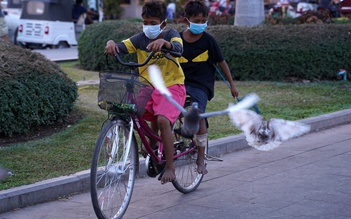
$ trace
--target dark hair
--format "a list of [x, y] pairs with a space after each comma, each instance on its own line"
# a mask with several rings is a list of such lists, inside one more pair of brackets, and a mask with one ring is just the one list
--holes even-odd
[[203, 1], [199, 0], [191, 0], [186, 3], [184, 11], [185, 11], [185, 17], [189, 18], [193, 16], [198, 16], [196, 15], [201, 14], [205, 17], [207, 17], [209, 12], [209, 8], [207, 7]]
[[164, 2], [155, 0], [150, 0], [152, 1], [146, 1], [143, 6], [142, 11], [142, 17], [148, 17], [146, 18], [153, 17], [158, 17], [160, 20], [161, 21], [165, 20], [167, 16], [167, 10], [166, 6]]
[[76, 0], [76, 4], [81, 4], [83, 1], [84, 0]]

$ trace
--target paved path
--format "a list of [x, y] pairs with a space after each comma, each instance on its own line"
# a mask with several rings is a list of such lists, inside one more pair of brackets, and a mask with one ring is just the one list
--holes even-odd
[[[196, 192], [184, 195], [176, 191], [171, 184], [161, 186], [156, 179], [146, 177], [137, 179], [132, 201], [124, 218], [264, 218], [351, 218], [351, 172], [348, 168], [351, 164], [351, 136], [351, 125], [344, 125], [327, 130], [309, 134], [297, 139], [286, 142], [280, 147], [270, 152], [260, 152], [253, 149], [248, 149], [242, 135], [228, 137], [210, 142], [210, 153], [216, 156], [223, 154], [224, 162], [211, 162], [208, 167], [210, 171]], [[0, 212], [6, 210], [6, 206], [17, 206], [42, 200], [67, 192], [77, 191], [88, 188], [88, 171], [70, 176], [66, 176], [0, 192]], [[0, 219], [45, 218], [59, 219], [64, 218], [95, 218], [90, 199], [90, 193], [83, 193], [54, 201], [0, 214]], [[351, 121], [351, 109], [303, 120], [312, 125], [313, 130], [318, 130]], [[68, 49], [44, 50], [38, 51], [52, 61], [64, 61], [77, 59], [78, 53], [76, 48]], [[245, 150], [230, 153], [240, 148]], [[83, 85], [89, 82], [81, 82], [77, 84]]]
[[[283, 143], [280, 147], [268, 152], [261, 152], [251, 148], [242, 150], [222, 156], [224, 162], [210, 162], [208, 166], [209, 172], [205, 177], [203, 182], [195, 192], [185, 195], [176, 191], [171, 184], [162, 185], [155, 179], [146, 177], [137, 179], [132, 201], [124, 218], [167, 218], [171, 219], [186, 218], [219, 218], [223, 219], [242, 218], [321, 218], [344, 219], [351, 217], [351, 124], [348, 124], [309, 134]], [[85, 219], [96, 218], [91, 205], [89, 192], [6, 213], [0, 215], [0, 219], [26, 219], [30, 218], [41, 219], [47, 218], [54, 219], [68, 218], [73, 219]]]
[[76, 46], [72, 46], [74, 47], [59, 49], [41, 49], [33, 50], [33, 52], [37, 52], [42, 54], [43, 55], [48, 59], [55, 62], [64, 61], [68, 61], [77, 60], [78, 58], [78, 51]]

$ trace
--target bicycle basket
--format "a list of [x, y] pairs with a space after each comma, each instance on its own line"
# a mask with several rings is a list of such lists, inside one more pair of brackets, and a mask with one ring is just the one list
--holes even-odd
[[98, 95], [98, 104], [100, 108], [108, 111], [114, 113], [127, 113], [136, 112], [139, 116], [142, 113], [154, 89], [148, 80], [138, 74], [134, 74], [125, 72], [111, 71], [99, 72], [100, 80]]

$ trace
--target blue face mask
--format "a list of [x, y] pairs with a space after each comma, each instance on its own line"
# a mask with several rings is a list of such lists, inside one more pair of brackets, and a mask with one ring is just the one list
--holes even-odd
[[205, 30], [207, 26], [207, 22], [202, 24], [193, 23], [188, 20], [190, 24], [190, 27], [188, 29], [194, 34], [200, 34]]
[[150, 39], [155, 39], [160, 35], [163, 30], [159, 27], [161, 26], [163, 22], [161, 24], [157, 25], [143, 25], [143, 31], [146, 36]]

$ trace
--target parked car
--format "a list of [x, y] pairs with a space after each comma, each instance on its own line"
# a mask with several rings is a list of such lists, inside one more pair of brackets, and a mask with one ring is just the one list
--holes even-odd
[[6, 9], [7, 7], [7, 1], [4, 1], [0, 0], [1, 6], [2, 9]]
[[78, 22], [81, 26], [75, 24], [72, 19], [72, 8], [73, 0], [24, 0], [23, 3], [22, 12], [19, 25], [17, 41], [25, 47], [34, 49], [35, 48], [65, 48], [77, 45], [77, 37], [76, 35], [84, 29], [84, 22]]
[[340, 13], [343, 15], [350, 15], [351, 13], [351, 0], [342, 0], [341, 2]]
[[1, 2], [3, 10], [5, 13], [5, 20], [8, 26], [8, 34], [9, 38], [12, 43], [17, 44], [17, 42], [16, 38], [17, 38], [19, 22], [22, 10], [22, 7], [21, 0], [5, 0], [1, 1]]

